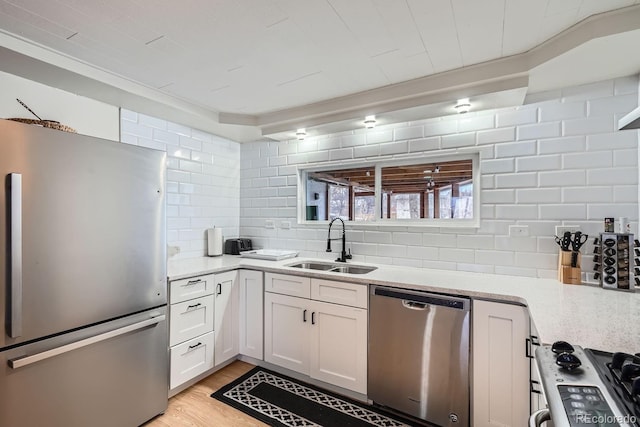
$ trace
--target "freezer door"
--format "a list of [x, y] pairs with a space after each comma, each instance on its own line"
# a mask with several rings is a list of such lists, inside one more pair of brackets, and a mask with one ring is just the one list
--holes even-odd
[[168, 386], [168, 347], [166, 309], [162, 308], [143, 313], [14, 349], [0, 352], [0, 426], [48, 426], [52, 427], [119, 426], [137, 426], [165, 411], [167, 406]]
[[166, 303], [166, 259], [164, 194], [166, 154], [158, 151], [8, 121], [0, 120], [0, 193], [0, 325], [6, 333], [0, 333], [0, 348], [103, 321], [161, 305]]

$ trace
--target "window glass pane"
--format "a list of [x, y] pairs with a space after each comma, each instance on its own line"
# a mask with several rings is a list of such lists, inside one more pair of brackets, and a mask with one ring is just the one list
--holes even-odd
[[415, 219], [420, 218], [420, 194], [414, 193], [406, 193], [404, 194], [391, 194], [391, 210], [390, 217], [398, 219]]
[[453, 205], [453, 218], [473, 218], [473, 186], [472, 182], [467, 182], [458, 186], [458, 197], [454, 197], [452, 201]]
[[375, 215], [375, 195], [361, 196], [356, 194], [354, 202], [354, 220], [359, 221], [369, 221], [374, 219]]
[[329, 219], [339, 217], [345, 220], [349, 220], [349, 188], [343, 186], [329, 185]]
[[434, 194], [433, 192], [429, 192], [427, 197], [427, 201], [428, 205], [427, 206], [428, 218], [434, 218], [435, 212]]
[[440, 189], [439, 194], [439, 218], [452, 218], [451, 193], [451, 186], [445, 187]]

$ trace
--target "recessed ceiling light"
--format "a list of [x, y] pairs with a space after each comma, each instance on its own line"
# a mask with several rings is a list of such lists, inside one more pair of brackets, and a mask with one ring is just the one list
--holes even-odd
[[375, 127], [376, 126], [376, 122], [375, 115], [368, 115], [370, 116], [366, 116], [365, 119], [364, 123], [366, 128], [370, 129]]
[[296, 134], [297, 139], [300, 140], [304, 140], [306, 136], [306, 130], [303, 128], [299, 128], [301, 129], [297, 129]]
[[470, 109], [471, 105], [469, 101], [469, 98], [458, 99], [457, 103], [454, 108], [455, 108], [458, 113], [467, 113]]

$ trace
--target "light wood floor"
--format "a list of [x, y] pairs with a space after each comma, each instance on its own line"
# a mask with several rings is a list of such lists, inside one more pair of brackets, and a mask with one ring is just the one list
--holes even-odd
[[210, 397], [213, 392], [244, 374], [255, 366], [241, 361], [236, 361], [175, 396], [169, 400], [168, 408], [164, 414], [147, 423], [143, 427], [198, 427], [202, 426], [213, 427], [242, 427], [267, 426], [267, 425], [217, 400]]

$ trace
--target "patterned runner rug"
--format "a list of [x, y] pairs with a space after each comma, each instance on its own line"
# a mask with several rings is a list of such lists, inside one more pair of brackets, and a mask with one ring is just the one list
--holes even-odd
[[396, 427], [407, 427], [411, 425], [390, 414], [385, 414], [376, 408], [348, 398], [326, 391], [314, 386], [260, 367], [256, 367], [244, 375], [215, 392], [211, 396], [251, 416], [272, 426], [368, 427], [373, 426]]

